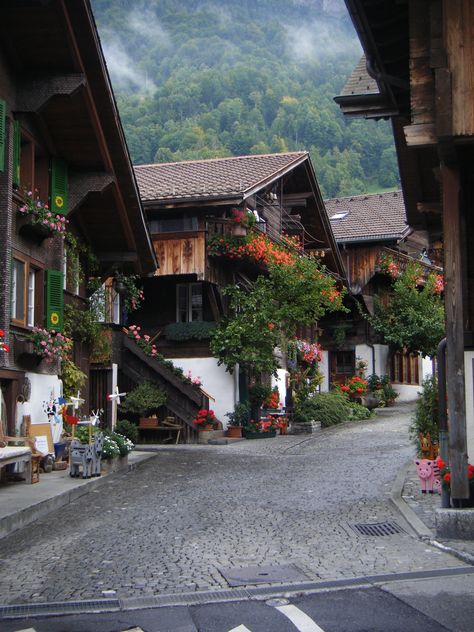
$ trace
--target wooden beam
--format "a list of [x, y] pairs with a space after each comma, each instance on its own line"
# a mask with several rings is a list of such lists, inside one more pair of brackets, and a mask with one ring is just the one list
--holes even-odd
[[439, 68], [435, 70], [435, 115], [436, 135], [439, 137], [451, 137], [453, 133], [452, 87], [451, 72], [446, 68]]
[[103, 193], [115, 180], [113, 175], [103, 172], [87, 172], [83, 173], [71, 172], [69, 175], [69, 210], [71, 214], [75, 209], [81, 205], [89, 193]]
[[441, 165], [443, 197], [444, 225], [444, 246], [445, 262], [444, 267], [447, 352], [447, 384], [449, 428], [449, 457], [451, 472], [451, 496], [456, 499], [465, 499], [469, 497], [469, 486], [467, 474], [467, 466], [468, 462], [465, 399], [464, 340], [463, 294], [462, 287], [462, 243], [460, 201], [460, 181], [458, 169]]
[[418, 202], [416, 206], [418, 212], [426, 214], [432, 214], [441, 215], [443, 210], [442, 202]]
[[137, 261], [138, 257], [137, 253], [131, 251], [129, 252], [107, 252], [101, 253], [98, 257], [100, 262], [104, 263], [113, 262], [133, 262]]
[[420, 124], [410, 125], [403, 127], [407, 146], [412, 147], [417, 147], [435, 145], [437, 144], [436, 132], [434, 123], [427, 124]]

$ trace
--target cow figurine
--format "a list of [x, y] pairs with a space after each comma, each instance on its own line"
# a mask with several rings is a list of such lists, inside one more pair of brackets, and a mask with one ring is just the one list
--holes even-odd
[[426, 459], [421, 459], [419, 460], [415, 460], [415, 463], [420, 481], [421, 485], [421, 489], [422, 493], [433, 493], [433, 489], [435, 484], [435, 461], [430, 460]]
[[94, 445], [86, 444], [83, 454], [83, 476], [82, 474], [83, 479], [87, 478], [91, 478], [93, 475], [94, 447]]
[[104, 441], [104, 437], [103, 433], [96, 433], [93, 447], [94, 449], [94, 455], [92, 469], [92, 476], [101, 476], [101, 458], [103, 449]]
[[72, 440], [70, 447], [70, 477], [79, 477], [80, 473], [80, 469], [83, 465], [83, 455], [85, 446], [81, 442], [77, 440]]

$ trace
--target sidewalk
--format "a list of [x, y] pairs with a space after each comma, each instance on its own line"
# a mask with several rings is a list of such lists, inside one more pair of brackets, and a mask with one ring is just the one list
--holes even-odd
[[[2, 483], [0, 490], [1, 495], [0, 510], [0, 539], [47, 515], [51, 512], [72, 502], [81, 496], [106, 483], [109, 475], [105, 475], [95, 478], [86, 479], [69, 477], [69, 469], [60, 471], [54, 471], [48, 474], [41, 474], [39, 482], [31, 485], [21, 482]], [[156, 455], [149, 452], [133, 451], [128, 458], [128, 469], [121, 472], [134, 469]]]
[[[474, 540], [449, 539], [437, 537], [436, 532], [436, 512], [441, 509], [441, 496], [437, 494], [422, 494], [421, 489], [415, 465], [412, 460], [401, 470], [392, 489], [391, 501], [397, 508], [419, 537], [444, 551], [452, 554], [470, 564], [474, 565]], [[457, 510], [471, 513], [469, 519], [474, 520], [474, 510]]]

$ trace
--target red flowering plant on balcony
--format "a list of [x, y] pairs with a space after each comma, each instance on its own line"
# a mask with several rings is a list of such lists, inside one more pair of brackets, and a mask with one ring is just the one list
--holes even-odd
[[219, 235], [214, 235], [209, 238], [207, 249], [210, 256], [221, 257], [231, 260], [251, 261], [268, 267], [273, 264], [279, 265], [290, 266], [293, 264], [295, 257], [286, 247], [278, 244], [263, 234], [252, 233], [244, 239], [236, 237], [226, 237]]
[[214, 428], [218, 427], [217, 426], [217, 419], [213, 410], [209, 409], [200, 409], [197, 414], [196, 418], [192, 422], [198, 426], [202, 427], [210, 425]]
[[355, 398], [360, 397], [366, 394], [368, 389], [368, 381], [358, 376], [353, 376], [350, 378], [346, 379], [345, 384], [340, 385], [340, 390], [349, 395], [349, 397]]
[[2, 340], [5, 336], [5, 331], [0, 329], [0, 353], [4, 352], [8, 353], [10, 350], [9, 346]]
[[234, 222], [243, 226], [246, 228], [250, 228], [256, 224], [256, 218], [255, 214], [251, 211], [239, 209], [234, 207], [231, 211], [232, 219]]
[[40, 200], [38, 194], [38, 190], [35, 189], [34, 194], [31, 190], [24, 193], [24, 204], [17, 209], [21, 215], [27, 216], [31, 216], [31, 220], [33, 224], [40, 225], [44, 227], [53, 233], [57, 233], [63, 236], [66, 231], [68, 220], [61, 214], [51, 212], [48, 205]]

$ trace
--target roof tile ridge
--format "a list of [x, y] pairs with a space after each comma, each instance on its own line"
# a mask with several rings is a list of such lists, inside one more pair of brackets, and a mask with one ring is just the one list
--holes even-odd
[[179, 161], [175, 161], [160, 163], [133, 164], [134, 169], [146, 167], [160, 167], [170, 165], [195, 164], [198, 163], [208, 163], [222, 161], [234, 161], [252, 158], [263, 158], [279, 156], [300, 156], [307, 155], [310, 153], [305, 150], [289, 152], [281, 152], [262, 154], [251, 154], [236, 156], [220, 157], [204, 159], [198, 159]]
[[340, 196], [332, 198], [325, 198], [324, 203], [333, 201], [352, 200], [362, 198], [362, 199], [386, 196], [398, 194], [402, 195], [402, 190], [399, 189], [394, 191], [381, 192], [361, 194], [356, 195]]

